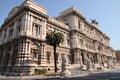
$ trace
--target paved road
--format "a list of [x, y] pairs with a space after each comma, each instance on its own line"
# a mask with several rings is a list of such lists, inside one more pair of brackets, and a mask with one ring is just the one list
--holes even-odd
[[76, 76], [72, 77], [71, 76], [69, 77], [58, 77], [60, 76], [56, 77], [32, 77], [30, 78], [29, 76], [29, 79], [24, 77], [25, 78], [20, 79], [19, 77], [14, 78], [10, 77], [6, 78], [2, 79], [4, 78], [0, 79], [1, 80], [120, 80], [120, 69], [115, 69], [117, 70], [113, 70], [101, 73], [92, 73], [86, 76], [80, 76], [76, 77], [78, 76], [74, 77]]
[[33, 79], [36, 80], [120, 80], [120, 73], [100, 73], [96, 74], [90, 74], [89, 76], [77, 77], [70, 77], [62, 78], [58, 78], [44, 79]]

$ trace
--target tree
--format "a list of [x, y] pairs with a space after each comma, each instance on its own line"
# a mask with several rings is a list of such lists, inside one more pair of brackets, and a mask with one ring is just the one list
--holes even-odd
[[46, 40], [47, 44], [52, 45], [54, 50], [54, 61], [55, 73], [57, 72], [57, 62], [56, 64], [57, 59], [56, 50], [57, 46], [59, 46], [61, 42], [62, 44], [64, 40], [64, 35], [62, 33], [54, 31], [53, 31], [49, 33], [47, 33]]

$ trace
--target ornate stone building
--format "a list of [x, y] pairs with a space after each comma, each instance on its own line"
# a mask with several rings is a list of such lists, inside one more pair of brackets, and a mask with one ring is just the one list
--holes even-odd
[[115, 53], [116, 51], [116, 56], [117, 64], [120, 65], [120, 50], [116, 50]]
[[62, 12], [61, 12], [59, 16], [55, 18], [52, 18], [47, 15], [47, 10], [43, 7], [39, 5], [31, 0], [25, 0], [22, 4], [13, 8], [8, 15], [4, 22], [1, 26], [0, 31], [0, 71], [3, 72], [12, 72], [19, 73], [34, 74], [34, 70], [37, 68], [47, 68], [54, 69], [53, 48], [52, 46], [46, 44], [45, 39], [47, 31], [51, 31], [55, 30], [64, 34], [64, 42], [59, 46], [61, 47], [57, 47], [57, 65], [60, 70], [61, 68], [62, 56], [66, 56], [68, 64], [72, 67], [70, 68], [78, 67], [82, 67], [80, 68], [86, 69], [87, 62], [89, 61], [93, 69], [104, 68], [109, 68], [113, 66], [113, 64], [116, 60], [115, 52], [110, 46], [109, 42], [110, 38], [107, 36], [100, 30], [98, 25], [94, 23], [90, 23], [82, 16], [80, 12], [73, 7], [70, 8]]

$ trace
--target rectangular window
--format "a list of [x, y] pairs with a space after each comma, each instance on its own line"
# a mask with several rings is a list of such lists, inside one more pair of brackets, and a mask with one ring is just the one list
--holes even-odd
[[36, 61], [37, 61], [38, 57], [38, 50], [36, 49], [31, 49], [32, 57], [33, 60]]
[[67, 36], [67, 45], [70, 46], [70, 37], [68, 33]]
[[4, 38], [6, 38], [7, 29], [6, 31], [5, 29], [4, 34]]
[[18, 34], [19, 33], [21, 29], [21, 24], [20, 24], [17, 29]]
[[33, 58], [37, 58], [37, 53], [35, 51], [33, 54]]
[[56, 53], [56, 60], [58, 64], [59, 58], [59, 53]]
[[32, 29], [32, 33], [36, 35], [40, 35], [40, 25], [36, 24], [33, 24]]
[[81, 24], [78, 20], [78, 27], [80, 31]]
[[83, 39], [80, 39], [80, 45], [84, 46], [83, 45]]
[[49, 52], [47, 52], [46, 55], [47, 63], [50, 63], [50, 57], [51, 53]]
[[13, 33], [13, 29], [12, 28], [9, 32], [9, 38], [12, 38]]
[[64, 53], [61, 53], [61, 57], [62, 63], [64, 61], [65, 55]]
[[34, 29], [35, 27], [35, 33], [37, 36], [38, 32], [38, 25], [35, 25]]

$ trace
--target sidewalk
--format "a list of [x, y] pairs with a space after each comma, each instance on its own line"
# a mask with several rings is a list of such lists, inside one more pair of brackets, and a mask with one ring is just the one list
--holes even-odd
[[[81, 76], [86, 76], [91, 74], [96, 74], [96, 73], [103, 73], [103, 72], [108, 72], [113, 70], [115, 70], [115, 69], [110, 69], [110, 70], [100, 70], [100, 71], [94, 71], [93, 72], [91, 71], [91, 72], [86, 71], [86, 72], [84, 71], [84, 72], [81, 72], [81, 74], [78, 74], [78, 75], [70, 75], [70, 76], [59, 76], [58, 74], [57, 76], [38, 76], [38, 75], [35, 75], [35, 76], [6, 77], [6, 76], [0, 76], [0, 80], [34, 80], [34, 79], [46, 79], [46, 80], [50, 78], [61, 78], [61, 79], [63, 78], [66, 77], [66, 78], [71, 78], [71, 77], [81, 77]], [[120, 69], [120, 68], [119, 68]], [[117, 69], [116, 69], [117, 70]]]

